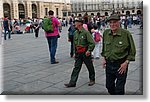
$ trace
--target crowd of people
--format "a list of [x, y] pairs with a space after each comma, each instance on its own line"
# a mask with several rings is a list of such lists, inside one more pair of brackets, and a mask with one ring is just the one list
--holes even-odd
[[[75, 61], [74, 66], [69, 83], [64, 84], [66, 88], [75, 87], [78, 79], [81, 68], [83, 63], [85, 64], [88, 70], [89, 74], [89, 81], [88, 85], [92, 87], [95, 83], [95, 71], [92, 58], [99, 59], [100, 55], [100, 43], [102, 40], [102, 51], [101, 56], [103, 57], [102, 60], [102, 64], [105, 69], [106, 73], [106, 87], [108, 91], [109, 94], [114, 95], [124, 95], [125, 93], [125, 86], [127, 75], [128, 69], [128, 65], [130, 61], [134, 61], [136, 52], [135, 45], [131, 34], [127, 29], [127, 27], [122, 28], [122, 22], [124, 22], [123, 25], [127, 19], [127, 17], [121, 17], [115, 14], [113, 14], [109, 17], [103, 17], [97, 16], [85, 14], [84, 16], [80, 15], [77, 17], [72, 16], [69, 21], [70, 26], [68, 30], [68, 41], [72, 43], [71, 44], [70, 57], [74, 57]], [[64, 23], [57, 21], [59, 20], [54, 17], [54, 12], [50, 10], [49, 13], [49, 17], [46, 19], [51, 19], [53, 23], [54, 28], [52, 32], [48, 30], [45, 29], [45, 32], [49, 47], [50, 56], [50, 60], [51, 64], [56, 64], [60, 63], [56, 60], [55, 56], [57, 48], [57, 44], [59, 32], [59, 27]], [[138, 24], [138, 20], [134, 21], [133, 19], [134, 23], [132, 24]], [[103, 29], [103, 35], [101, 32]]]
[[11, 38], [11, 34], [20, 34], [29, 33], [33, 33], [34, 30], [35, 34], [35, 37], [38, 37], [38, 32], [42, 22], [42, 19], [35, 18], [33, 19], [29, 18], [25, 19], [11, 19], [6, 16], [3, 18], [1, 18], [0, 23], [1, 29], [1, 33], [4, 34], [4, 40], [5, 40], [7, 39], [7, 35], [8, 35], [8, 39], [12, 39]]
[[[50, 64], [57, 64], [60, 62], [55, 59], [57, 49], [58, 41], [59, 36], [62, 29], [62, 27], [67, 27], [69, 24], [68, 31], [68, 40], [71, 44], [70, 51], [70, 57], [72, 57], [76, 60], [74, 66], [69, 83], [63, 84], [68, 88], [72, 87], [76, 87], [77, 80], [83, 63], [85, 64], [88, 70], [89, 74], [89, 81], [88, 85], [91, 86], [95, 84], [95, 72], [93, 63], [93, 59], [100, 59], [100, 57], [103, 57], [102, 64], [106, 71], [106, 87], [111, 95], [120, 95], [125, 94], [125, 84], [127, 75], [128, 65], [130, 61], [134, 61], [136, 52], [134, 42], [131, 33], [127, 29], [135, 25], [141, 25], [142, 29], [142, 16], [136, 15], [129, 16], [113, 14], [109, 16], [100, 16], [100, 14], [96, 15], [93, 14], [89, 15], [86, 13], [83, 15], [80, 14], [77, 16], [72, 15], [69, 19], [64, 18], [60, 19], [54, 17], [54, 13], [51, 9], [48, 13], [50, 15], [44, 18], [46, 19], [31, 19], [27, 18], [24, 24], [21, 19], [20, 23], [17, 19], [9, 20], [7, 16], [1, 20], [1, 25], [4, 30], [4, 40], [8, 39], [7, 38], [7, 33], [10, 40], [11, 36], [11, 33], [15, 33], [19, 34], [24, 33], [32, 33], [34, 28], [35, 35], [36, 39], [38, 37], [39, 29], [43, 28], [45, 32], [45, 36], [47, 40], [49, 50]], [[43, 25], [43, 20], [47, 20], [50, 19], [52, 23], [52, 30], [47, 30]], [[25, 25], [24, 31], [21, 31], [20, 26]], [[101, 49], [100, 44], [102, 42], [102, 49]], [[100, 49], [102, 52], [100, 54]]]
[[[42, 18], [34, 18], [32, 19], [28, 17], [29, 18], [23, 19], [11, 19], [6, 16], [5, 17], [0, 19], [1, 28], [1, 32], [3, 33], [5, 37], [4, 38], [6, 41], [6, 36], [8, 33], [8, 38], [11, 39], [11, 34], [16, 34], [31, 33], [35, 32], [35, 36], [37, 39], [39, 30], [40, 26], [41, 28]], [[59, 28], [59, 32], [61, 32], [62, 28], [63, 27], [67, 27], [71, 25], [73, 21], [74, 21], [79, 18], [83, 18], [84, 20], [84, 25], [82, 26], [86, 26], [85, 24], [89, 25], [87, 26], [88, 29], [91, 33], [91, 25], [97, 25], [98, 29], [98, 31], [102, 31], [102, 32], [107, 28], [109, 28], [108, 21], [107, 23], [108, 16], [100, 16], [100, 15], [98, 12], [95, 16], [92, 12], [89, 16], [86, 12], [84, 15], [78, 14], [80, 15], [76, 16], [73, 15], [68, 18], [58, 18], [59, 21], [61, 25]], [[143, 27], [143, 19], [142, 15], [120, 15], [120, 25], [121, 27], [126, 29], [128, 28], [132, 28], [132, 26], [136, 25], [140, 25], [141, 30]], [[23, 28], [25, 29], [20, 29]]]

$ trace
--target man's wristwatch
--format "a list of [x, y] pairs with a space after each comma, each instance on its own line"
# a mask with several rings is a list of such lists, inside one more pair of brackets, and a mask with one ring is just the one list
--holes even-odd
[[129, 60], [124, 61], [128, 64], [129, 64]]

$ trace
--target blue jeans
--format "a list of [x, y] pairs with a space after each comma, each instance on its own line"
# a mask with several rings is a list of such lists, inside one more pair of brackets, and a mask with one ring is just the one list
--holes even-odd
[[8, 39], [5, 37], [7, 36], [7, 31], [8, 33], [8, 38], [9, 40], [11, 38], [11, 34], [9, 28], [4, 28], [4, 40]]
[[55, 63], [56, 59], [55, 61], [55, 56], [57, 47], [57, 43], [58, 37], [56, 36], [49, 36], [51, 37], [47, 37], [47, 39], [49, 47], [50, 56], [51, 60], [51, 64], [54, 63]]

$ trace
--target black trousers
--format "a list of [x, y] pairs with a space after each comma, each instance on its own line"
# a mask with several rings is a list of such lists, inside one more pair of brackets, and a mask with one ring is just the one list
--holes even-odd
[[83, 63], [83, 61], [86, 66], [88, 70], [89, 74], [89, 79], [93, 81], [95, 81], [95, 72], [92, 60], [92, 57], [90, 56], [87, 57], [85, 54], [86, 53], [79, 53], [81, 54], [76, 54], [75, 57], [75, 65], [73, 71], [71, 75], [71, 78], [70, 83], [72, 84], [76, 84], [78, 77], [80, 71]]
[[119, 69], [121, 64], [125, 62], [124, 61], [127, 59], [122, 59], [120, 60], [114, 61], [106, 60], [106, 87], [108, 91], [111, 95], [124, 95], [125, 93], [125, 86], [127, 74], [128, 68], [127, 69], [125, 73], [121, 74], [118, 73], [118, 69]]
[[35, 29], [34, 32], [35, 30], [35, 37], [37, 38], [39, 33], [39, 29]]
[[74, 46], [73, 41], [73, 36], [71, 36], [70, 38], [71, 46], [70, 51], [70, 55], [72, 58], [74, 54], [73, 50], [74, 52], [74, 48], [73, 44]]

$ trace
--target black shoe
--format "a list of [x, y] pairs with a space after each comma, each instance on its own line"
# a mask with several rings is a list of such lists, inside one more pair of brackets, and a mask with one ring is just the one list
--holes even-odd
[[56, 61], [52, 63], [50, 64], [58, 64], [60, 62]]
[[95, 84], [95, 81], [91, 80], [90, 81], [88, 85], [89, 86], [91, 86]]
[[67, 87], [66, 88], [72, 87], [76, 87], [76, 84], [72, 84], [68, 83], [69, 84], [63, 84]]
[[98, 59], [97, 60], [101, 58], [97, 57], [94, 59]]

